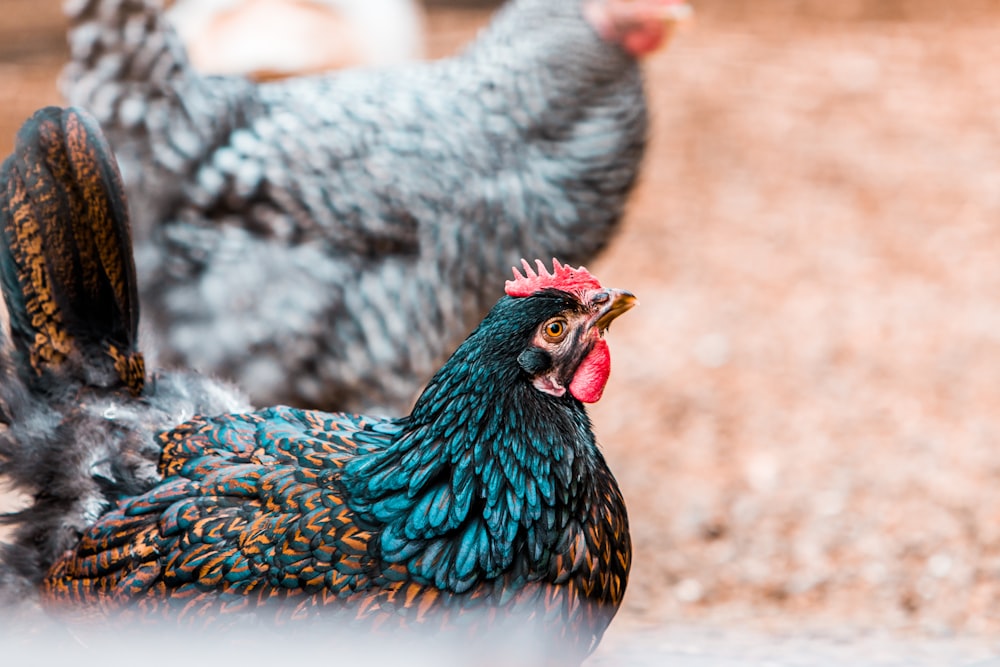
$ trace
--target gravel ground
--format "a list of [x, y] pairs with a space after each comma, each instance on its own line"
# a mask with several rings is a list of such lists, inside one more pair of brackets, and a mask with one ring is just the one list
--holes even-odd
[[692, 618], [775, 615], [855, 620], [883, 627], [934, 634], [961, 632], [996, 634], [1000, 565], [1000, 452], [997, 447], [1000, 361], [995, 295], [1000, 278], [1000, 230], [993, 223], [1000, 207], [1000, 174], [994, 166], [1000, 133], [994, 113], [1000, 88], [990, 72], [999, 40], [993, 27], [877, 23], [788, 29], [700, 25], [650, 65], [657, 125], [651, 159], [625, 231], [599, 265], [606, 281], [634, 288], [644, 305], [613, 333], [617, 373], [596, 412], [598, 427], [632, 508], [637, 551], [635, 579], [629, 604], [630, 612]]
[[[593, 664], [750, 665], [971, 665], [1000, 651], [1000, 311], [994, 303], [1000, 286], [1000, 169], [999, 79], [1000, 9], [995, 2], [816, 2], [698, 2], [699, 21], [647, 64], [655, 118], [650, 157], [621, 235], [593, 269], [605, 282], [634, 290], [643, 304], [615, 327], [611, 340], [616, 367], [604, 399], [594, 410], [596, 430], [629, 502], [636, 552], [630, 595]], [[52, 81], [64, 56], [55, 1], [4, 0], [11, 7], [0, 20], [0, 153], [8, 152], [15, 128], [37, 105], [58, 101]], [[432, 51], [440, 56], [463, 44], [486, 19], [484, 11], [435, 8], [430, 23]], [[32, 8], [22, 24], [17, 8]]]

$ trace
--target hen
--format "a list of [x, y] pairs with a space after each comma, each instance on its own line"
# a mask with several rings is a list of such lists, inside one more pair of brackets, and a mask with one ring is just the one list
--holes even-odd
[[196, 74], [155, 0], [82, 0], [68, 4], [72, 60], [64, 72], [63, 89], [71, 103], [89, 109], [103, 126], [118, 157], [133, 206], [140, 295], [162, 362], [234, 379], [258, 401], [352, 410], [383, 409], [402, 415], [418, 391], [500, 294], [492, 278], [524, 256], [558, 257], [578, 265], [602, 250], [620, 219], [645, 147], [648, 117], [637, 58], [665, 39], [677, 0], [512, 0], [464, 53], [442, 61], [257, 84], [240, 77], [209, 77]]
[[334, 619], [336, 627], [484, 630], [513, 619], [525, 620], [561, 647], [558, 660], [577, 664], [595, 647], [623, 598], [632, 554], [625, 506], [617, 484], [597, 447], [583, 403], [599, 400], [611, 369], [605, 332], [612, 321], [636, 303], [631, 293], [603, 287], [588, 271], [555, 263], [552, 271], [524, 264], [495, 306], [431, 380], [408, 416], [393, 419], [277, 407], [249, 411], [229, 389], [191, 374], [157, 373], [147, 380], [135, 339], [138, 314], [126, 207], [116, 170], [95, 123], [80, 111], [47, 108], [25, 123], [14, 154], [3, 166], [0, 262], [13, 346], [2, 396], [8, 428], [0, 433], [0, 471], [34, 497], [33, 506], [7, 520], [18, 524], [15, 543], [4, 548], [1, 580], [10, 597], [40, 589], [43, 605], [70, 615], [156, 619], [217, 629], [246, 620], [304, 622]]

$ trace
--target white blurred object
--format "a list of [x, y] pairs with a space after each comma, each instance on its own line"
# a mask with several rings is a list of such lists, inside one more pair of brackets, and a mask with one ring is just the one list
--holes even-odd
[[392, 64], [423, 57], [423, 14], [416, 0], [177, 0], [167, 13], [186, 44], [193, 64], [202, 72], [214, 74], [245, 74], [260, 78], [272, 78], [349, 67]]

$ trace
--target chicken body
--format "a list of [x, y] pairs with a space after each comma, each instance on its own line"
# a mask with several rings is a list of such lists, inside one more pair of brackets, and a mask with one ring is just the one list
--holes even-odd
[[604, 334], [611, 322], [635, 303], [630, 293], [601, 286], [588, 272], [556, 264], [553, 271], [516, 273], [504, 295], [426, 386], [409, 415], [394, 419], [276, 407], [254, 411], [240, 405], [229, 387], [188, 373], [166, 372], [147, 377], [135, 336], [139, 322], [126, 209], [113, 161], [94, 121], [78, 110], [49, 108], [36, 115], [19, 133], [17, 152], [0, 170], [6, 196], [0, 207], [0, 267], [12, 338], [0, 398], [7, 427], [0, 432], [0, 471], [35, 498], [31, 507], [7, 520], [18, 524], [15, 543], [5, 546], [0, 557], [0, 597], [25, 596], [36, 587], [46, 608], [73, 618], [158, 619], [217, 632], [231, 625], [324, 622], [342, 628], [482, 631], [509, 622], [527, 622], [557, 647], [552, 661], [576, 665], [596, 646], [622, 601], [632, 557], [627, 518], [621, 493], [598, 448], [583, 403], [599, 400], [611, 368]]
[[237, 77], [205, 77], [195, 72], [155, 0], [87, 0], [70, 5], [72, 60], [64, 74], [64, 91], [71, 103], [88, 108], [102, 124], [118, 156], [134, 210], [140, 293], [160, 362], [232, 378], [262, 403], [285, 402], [301, 406], [405, 413], [419, 389], [500, 294], [493, 278], [523, 256], [558, 256], [574, 264], [589, 260], [605, 246], [618, 224], [645, 147], [647, 121], [642, 79], [636, 60], [615, 39], [601, 37], [584, 15], [580, 0], [513, 0], [463, 54], [441, 61], [256, 84]]

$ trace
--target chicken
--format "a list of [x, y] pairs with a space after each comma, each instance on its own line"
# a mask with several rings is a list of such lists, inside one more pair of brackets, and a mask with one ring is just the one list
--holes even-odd
[[500, 294], [493, 278], [524, 256], [557, 257], [576, 265], [592, 258], [610, 241], [636, 177], [646, 141], [647, 112], [637, 57], [666, 39], [677, 0], [512, 0], [464, 53], [442, 61], [256, 84], [240, 77], [206, 77], [194, 72], [155, 0], [82, 0], [68, 4], [72, 58], [64, 73], [64, 92], [72, 104], [88, 108], [103, 126], [118, 157], [132, 204], [140, 293], [159, 362], [227, 377], [250, 392], [256, 402], [404, 414], [418, 391]]
[[0, 265], [14, 348], [2, 394], [8, 428], [0, 433], [0, 471], [33, 496], [34, 504], [17, 516], [16, 542], [4, 550], [0, 583], [22, 596], [37, 588], [46, 608], [72, 618], [155, 619], [222, 630], [247, 618], [296, 624], [334, 620], [334, 627], [486, 630], [497, 623], [524, 619], [560, 647], [552, 660], [576, 665], [595, 647], [623, 599], [632, 552], [624, 500], [595, 442], [584, 404], [600, 399], [611, 369], [605, 333], [613, 320], [636, 304], [632, 293], [603, 287], [589, 272], [553, 261], [552, 271], [525, 262], [494, 307], [430, 381], [407, 417], [389, 418], [276, 407], [255, 410], [229, 405], [240, 400], [228, 387], [189, 373], [159, 372], [147, 381], [143, 357], [136, 345], [137, 306], [128, 217], [115, 166], [94, 122], [79, 110], [50, 108], [37, 113], [20, 132], [15, 155], [5, 163]]

